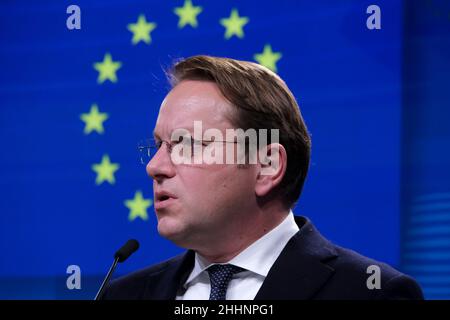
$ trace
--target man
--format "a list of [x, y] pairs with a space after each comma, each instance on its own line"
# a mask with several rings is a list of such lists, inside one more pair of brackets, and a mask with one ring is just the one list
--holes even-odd
[[[104, 295], [105, 299], [371, 299], [422, 299], [422, 292], [414, 280], [387, 265], [362, 256], [352, 251], [336, 246], [324, 238], [306, 217], [294, 217], [291, 210], [300, 195], [308, 171], [311, 141], [294, 96], [280, 78], [265, 67], [249, 62], [205, 56], [194, 56], [174, 65], [169, 74], [173, 87], [162, 103], [154, 132], [157, 149], [146, 166], [147, 172], [154, 180], [154, 206], [158, 222], [158, 234], [189, 251], [179, 256], [113, 281]], [[195, 162], [187, 163], [176, 161], [174, 149], [181, 140], [173, 138], [174, 132], [180, 130], [193, 136], [195, 122], [202, 124], [202, 130], [214, 129], [225, 136], [226, 130], [237, 129], [262, 131], [275, 128], [280, 136], [258, 144], [259, 156], [256, 162], [250, 163], [250, 150], [246, 151], [245, 163]], [[242, 141], [234, 140], [207, 139], [203, 138], [199, 147], [214, 145], [214, 152], [236, 150], [242, 147]], [[370, 265], [380, 271], [380, 284], [371, 285], [367, 271]], [[199, 156], [188, 153], [182, 159]], [[244, 147], [250, 145], [245, 140]]]

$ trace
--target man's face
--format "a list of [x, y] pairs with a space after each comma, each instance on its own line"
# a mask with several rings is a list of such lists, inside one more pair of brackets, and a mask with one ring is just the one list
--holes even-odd
[[[156, 216], [158, 221], [158, 232], [164, 237], [181, 246], [192, 249], [198, 249], [205, 245], [213, 246], [215, 241], [222, 241], [232, 235], [239, 237], [240, 227], [245, 220], [245, 216], [256, 206], [256, 198], [254, 190], [256, 175], [254, 166], [239, 169], [237, 164], [174, 164], [168, 151], [167, 146], [164, 142], [158, 152], [147, 165], [147, 172], [154, 180], [153, 184]], [[172, 89], [163, 102], [160, 109], [154, 133], [156, 140], [171, 141], [172, 132], [177, 129], [187, 129], [193, 135], [194, 121], [201, 121], [203, 132], [210, 128], [219, 129], [225, 138], [225, 130], [234, 128], [225, 115], [233, 111], [229, 102], [223, 97], [215, 84], [211, 82], [184, 80]], [[226, 149], [225, 144], [218, 145]], [[166, 199], [169, 193], [170, 197]]]

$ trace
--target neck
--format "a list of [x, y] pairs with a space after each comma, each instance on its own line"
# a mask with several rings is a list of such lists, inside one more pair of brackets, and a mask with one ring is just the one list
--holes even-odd
[[209, 243], [211, 244], [194, 250], [210, 263], [226, 263], [235, 257], [252, 244], [275, 228], [285, 219], [289, 212], [284, 209], [280, 210], [266, 210], [257, 212], [256, 214], [250, 215], [250, 219], [246, 221], [238, 221], [232, 228], [233, 232], [227, 232], [220, 237], [221, 241], [218, 243]]

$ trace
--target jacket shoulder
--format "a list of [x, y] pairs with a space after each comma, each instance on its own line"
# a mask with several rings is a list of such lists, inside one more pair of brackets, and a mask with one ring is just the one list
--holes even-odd
[[387, 264], [367, 257], [349, 249], [334, 245], [337, 254], [336, 257], [327, 263], [331, 267], [335, 270], [333, 277], [330, 280], [329, 286], [339, 292], [339, 298], [346, 299], [423, 299], [422, 290], [415, 280], [408, 275], [404, 274]]

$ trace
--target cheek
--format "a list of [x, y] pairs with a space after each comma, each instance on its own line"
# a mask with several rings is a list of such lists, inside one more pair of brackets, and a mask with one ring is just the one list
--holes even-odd
[[246, 169], [239, 169], [235, 166], [223, 170], [215, 177], [211, 180], [212, 184], [207, 187], [215, 194], [215, 200], [223, 205], [230, 205], [250, 201], [250, 198], [254, 192], [252, 192], [254, 185], [252, 185], [251, 173]]
[[190, 205], [198, 207], [215, 207], [224, 205], [228, 206], [230, 202], [241, 202], [249, 199], [254, 193], [254, 180], [252, 176], [252, 168], [238, 168], [234, 166], [221, 165], [208, 168], [209, 169], [191, 168], [186, 168], [191, 170], [183, 172], [179, 172], [183, 185], [184, 192], [188, 194]]

